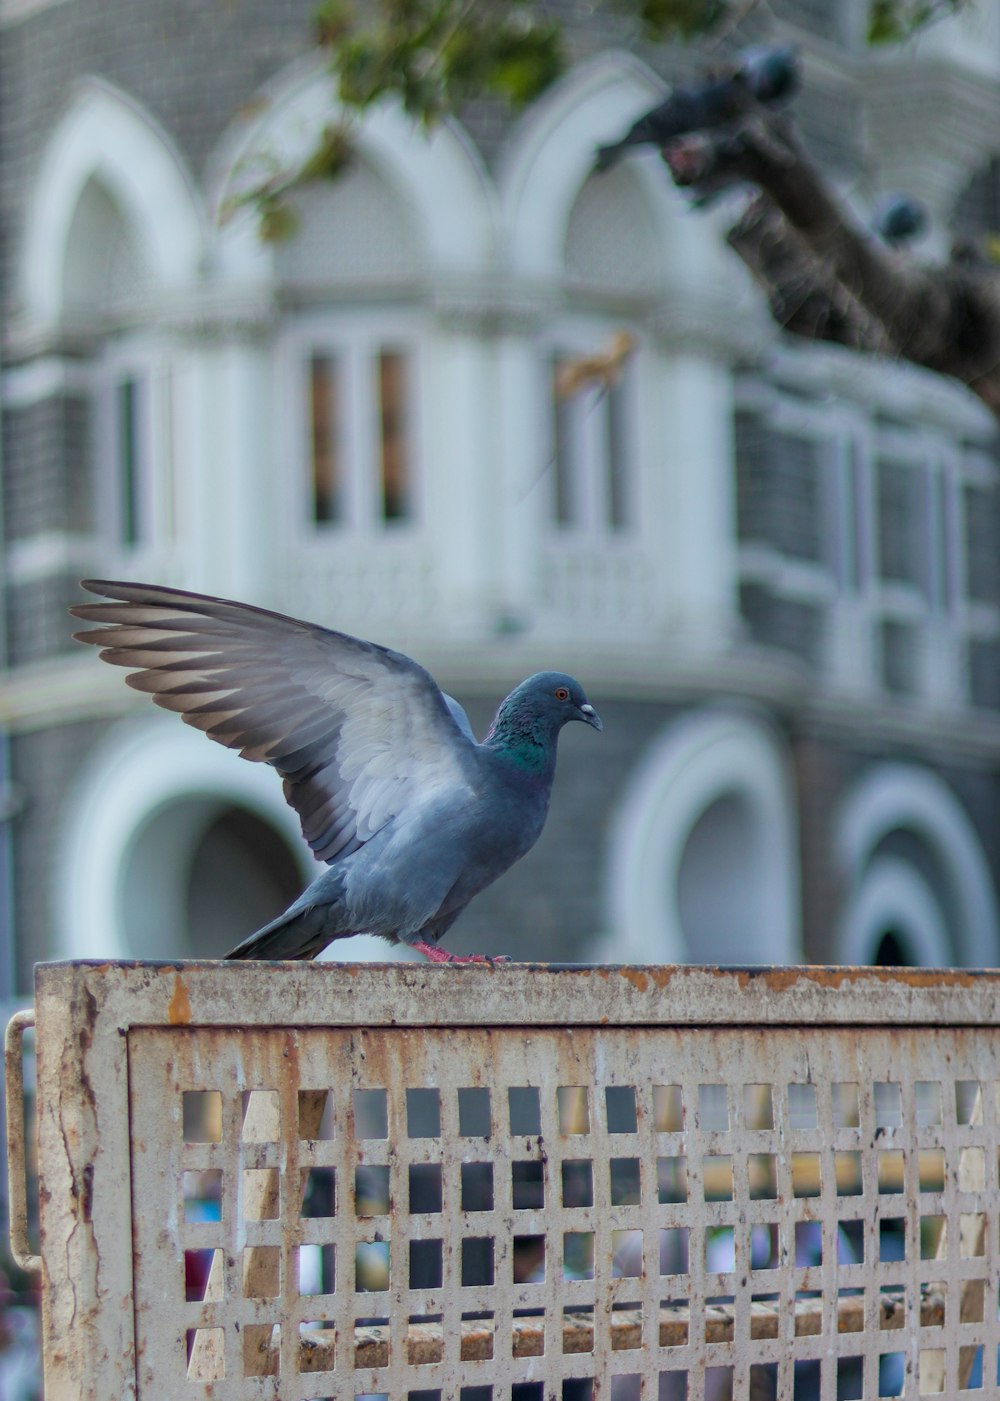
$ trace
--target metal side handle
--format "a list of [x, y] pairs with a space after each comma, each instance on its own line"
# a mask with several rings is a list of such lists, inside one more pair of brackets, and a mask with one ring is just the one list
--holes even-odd
[[6, 1137], [7, 1141], [8, 1195], [10, 1223], [10, 1241], [13, 1258], [20, 1268], [29, 1272], [40, 1271], [42, 1264], [41, 1257], [32, 1252], [27, 1233], [27, 1199], [23, 1056], [23, 1039], [25, 1030], [34, 1026], [35, 1016], [33, 1008], [13, 1014], [6, 1028], [5, 1039]]

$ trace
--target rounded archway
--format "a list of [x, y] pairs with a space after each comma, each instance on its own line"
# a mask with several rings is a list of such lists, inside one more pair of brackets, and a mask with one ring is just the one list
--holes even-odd
[[157, 716], [115, 725], [89, 758], [69, 799], [63, 847], [67, 854], [57, 894], [57, 933], [66, 957], [216, 957], [279, 911], [319, 870], [301, 836], [296, 816], [283, 800], [278, 776], [265, 765], [247, 763], [167, 716]]
[[937, 775], [913, 765], [887, 764], [873, 767], [852, 786], [842, 804], [835, 827], [835, 848], [846, 891], [836, 931], [836, 958], [843, 963], [869, 964], [885, 957], [887, 936], [892, 935], [893, 951], [910, 964], [928, 966], [995, 966], [1000, 940], [996, 895], [988, 862], [969, 815], [951, 788]]
[[735, 713], [702, 711], [671, 722], [641, 762], [615, 817], [611, 844], [610, 913], [616, 957], [627, 960], [723, 963], [782, 963], [799, 957], [799, 896], [795, 799], [788, 761], [777, 736], [760, 720]]
[[119, 881], [120, 925], [128, 953], [142, 959], [221, 957], [258, 927], [282, 911], [298, 894], [302, 885], [300, 865], [284, 837], [257, 812], [211, 794], [194, 794], [164, 803], [138, 828], [122, 859]]

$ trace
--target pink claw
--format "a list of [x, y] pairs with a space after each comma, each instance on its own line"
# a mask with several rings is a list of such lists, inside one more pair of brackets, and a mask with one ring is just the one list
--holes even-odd
[[505, 956], [499, 956], [493, 957], [481, 954], [455, 955], [435, 945], [430, 944], [424, 941], [416, 941], [411, 945], [432, 962], [459, 965], [464, 965], [480, 963], [492, 966], [496, 964], [510, 962], [509, 958]]

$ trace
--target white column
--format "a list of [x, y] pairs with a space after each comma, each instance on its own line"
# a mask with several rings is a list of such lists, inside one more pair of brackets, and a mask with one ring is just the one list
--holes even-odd
[[643, 400], [660, 404], [658, 431], [653, 433], [641, 471], [641, 526], [645, 548], [657, 571], [654, 596], [658, 599], [661, 625], [682, 636], [685, 648], [711, 651], [726, 644], [737, 621], [738, 605], [732, 378], [728, 367], [703, 355], [683, 353], [649, 357]]
[[530, 333], [502, 335], [497, 346], [497, 404], [494, 445], [497, 465], [495, 476], [494, 520], [498, 543], [496, 593], [498, 614], [514, 626], [529, 626], [535, 622], [538, 608], [538, 575], [544, 521], [550, 519], [549, 504], [553, 490], [554, 464], [550, 459], [553, 446], [544, 420], [549, 408], [549, 384]]
[[426, 468], [425, 509], [438, 595], [447, 603], [434, 626], [445, 626], [450, 636], [477, 635], [494, 608], [498, 549], [498, 530], [494, 512], [497, 470], [495, 380], [491, 346], [482, 336], [450, 321], [438, 327], [429, 343], [424, 448]]
[[177, 423], [178, 532], [188, 545], [192, 587], [239, 598], [262, 598], [271, 593], [283, 526], [281, 510], [282, 473], [274, 447], [270, 357], [265, 347], [250, 342], [229, 341], [195, 346], [183, 356], [176, 375]]

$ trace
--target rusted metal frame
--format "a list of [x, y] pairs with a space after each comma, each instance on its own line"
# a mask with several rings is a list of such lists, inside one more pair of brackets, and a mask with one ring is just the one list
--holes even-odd
[[126, 1041], [119, 1018], [109, 1018], [90, 980], [64, 969], [52, 977], [36, 976], [36, 1055], [39, 1162], [45, 1175], [40, 1190], [40, 1239], [42, 1263], [42, 1329], [46, 1401], [134, 1401], [136, 1390], [131, 1233], [129, 1229], [130, 1157]]
[[123, 1032], [136, 1025], [232, 1026], [236, 996], [240, 1023], [261, 1027], [287, 1024], [290, 1007], [297, 1026], [356, 1026], [358, 1004], [368, 1009], [367, 1023], [374, 1026], [425, 1025], [429, 996], [435, 1009], [435, 1025], [468, 1026], [501, 1025], [744, 1026], [1000, 1026], [1000, 974], [989, 970], [933, 970], [814, 968], [724, 970], [694, 967], [647, 967], [516, 965], [499, 966], [276, 964], [191, 962], [182, 964], [48, 964], [38, 968], [39, 985], [52, 986], [63, 977], [77, 994], [91, 996], [102, 1023]]
[[23, 1045], [24, 1033], [35, 1025], [34, 1009], [16, 1012], [8, 1022], [5, 1034], [5, 1087], [6, 1135], [8, 1162], [8, 1207], [11, 1251], [15, 1262], [21, 1269], [33, 1273], [41, 1268], [41, 1257], [34, 1252], [29, 1239], [27, 1200], [27, 1165], [24, 1102]]
[[[424, 993], [432, 986], [442, 1019], [468, 1025], [488, 1011], [493, 1024], [550, 1023], [555, 1015], [587, 1025], [595, 1019], [594, 988], [578, 997], [579, 979], [575, 971], [505, 970], [503, 989], [456, 970], [427, 970], [451, 983], [397, 977], [397, 970], [366, 970], [360, 979], [333, 969], [251, 969], [233, 986], [235, 970], [201, 965], [182, 968], [103, 970], [99, 967], [41, 970], [38, 988], [39, 1029], [49, 1048], [40, 1059], [39, 1079], [77, 1093], [79, 1103], [41, 1105], [39, 1133], [47, 1168], [45, 1257], [57, 1262], [65, 1283], [45, 1300], [49, 1397], [134, 1395], [134, 1376], [129, 1376], [128, 1314], [120, 1305], [131, 1296], [131, 1252], [120, 1249], [123, 1186], [127, 1189], [126, 1069], [120, 1033], [137, 1024], [223, 1025], [232, 1022], [234, 998], [247, 1025], [287, 1023], [290, 1004], [298, 1024], [351, 1023], [351, 1005], [366, 980], [384, 1022], [418, 1022]], [[598, 1019], [631, 1024], [703, 1024], [726, 1003], [725, 1022], [837, 1024], [819, 994], [830, 990], [826, 978], [705, 974], [704, 970], [660, 980], [661, 970], [602, 970], [602, 1004], [616, 1012]], [[997, 982], [986, 975], [943, 979], [939, 991], [905, 976], [877, 983], [878, 1007], [873, 1004], [870, 987], [847, 981], [837, 1000], [839, 1015], [859, 1024], [996, 1024]], [[96, 1349], [87, 1349], [97, 1304], [111, 1299], [111, 1339], [103, 1334]], [[83, 1354], [98, 1359], [100, 1389], [73, 1372]], [[278, 981], [278, 996], [269, 1004], [261, 978]], [[731, 1000], [738, 989], [741, 1006]]]

